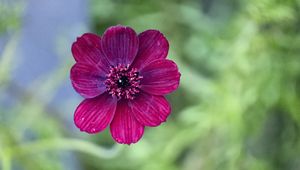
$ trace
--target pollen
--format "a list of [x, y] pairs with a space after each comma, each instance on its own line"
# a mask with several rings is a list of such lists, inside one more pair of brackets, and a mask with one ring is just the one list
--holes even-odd
[[120, 64], [116, 66], [111, 66], [110, 71], [107, 75], [107, 80], [106, 78], [105, 83], [108, 93], [112, 95], [112, 96], [116, 96], [119, 99], [134, 99], [134, 98], [140, 91], [140, 81], [142, 78], [136, 68], [130, 68], [129, 65], [122, 65]]

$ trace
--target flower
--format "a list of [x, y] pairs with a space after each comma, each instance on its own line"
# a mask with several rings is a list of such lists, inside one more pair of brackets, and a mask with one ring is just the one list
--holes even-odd
[[100, 132], [109, 126], [112, 137], [119, 143], [124, 144], [136, 143], [143, 135], [145, 126], [155, 127], [166, 121], [167, 118], [171, 112], [171, 107], [164, 95], [169, 94], [179, 87], [180, 74], [177, 66], [173, 61], [166, 59], [169, 48], [169, 43], [162, 33], [156, 30], [147, 30], [137, 35], [133, 29], [125, 26], [118, 25], [110, 27], [106, 30], [102, 37], [91, 33], [85, 33], [74, 42], [72, 46], [72, 53], [76, 62], [71, 69], [70, 74], [71, 81], [74, 88], [79, 94], [85, 98], [79, 105], [75, 111], [74, 118], [75, 125], [82, 131], [92, 134]]

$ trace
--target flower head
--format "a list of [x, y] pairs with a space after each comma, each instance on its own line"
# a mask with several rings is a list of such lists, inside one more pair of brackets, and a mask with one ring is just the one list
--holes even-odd
[[166, 59], [168, 53], [169, 45], [167, 39], [158, 30], [147, 30], [137, 35], [132, 28], [118, 25], [108, 28], [105, 32], [102, 37], [91, 33], [84, 34], [73, 43], [72, 48], [72, 53], [76, 62], [71, 70], [70, 76], [73, 87], [77, 92], [85, 98], [79, 105], [75, 111], [74, 117], [74, 121], [77, 127], [82, 131], [89, 133], [99, 133], [109, 125], [112, 136], [118, 143], [127, 144], [136, 143], [143, 135], [145, 126], [155, 127], [165, 122], [171, 111], [170, 105], [164, 96], [172, 92], [177, 89], [179, 85], [180, 75], [177, 66], [173, 61]]

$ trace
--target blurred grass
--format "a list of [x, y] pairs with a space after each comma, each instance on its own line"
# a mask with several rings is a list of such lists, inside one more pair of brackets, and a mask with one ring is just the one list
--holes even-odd
[[[143, 170], [203, 170], [298, 170], [300, 166], [300, 86], [300, 33], [300, 0], [255, 0], [251, 1], [237, 0], [218, 1], [214, 0], [173, 0], [155, 1], [129, 0], [125, 1], [117, 0], [90, 0], [91, 29], [100, 35], [109, 26], [119, 24], [128, 25], [140, 32], [149, 28], [161, 30], [170, 41], [169, 57], [178, 63], [182, 76], [181, 85], [177, 92], [168, 96], [173, 106], [173, 112], [167, 123], [157, 128], [147, 128], [143, 139], [137, 144], [129, 146], [117, 146], [116, 154], [108, 155], [116, 150], [108, 132], [93, 136], [77, 137], [65, 126], [61, 118], [53, 116], [54, 109], [47, 107], [59, 85], [66, 81], [70, 63], [63, 60], [60, 68], [53, 73], [33, 82], [33, 87], [40, 87], [26, 91], [17, 92], [19, 99], [13, 108], [0, 108], [0, 150], [3, 169], [69, 169], [64, 166], [65, 162], [61, 155], [66, 150], [82, 151], [70, 153], [75, 155], [82, 169]], [[11, 36], [11, 40], [6, 45], [0, 59], [0, 78], [1, 92], [11, 89], [18, 89], [10, 79], [14, 56], [20, 23], [21, 12], [7, 9], [1, 5], [0, 32], [14, 32], [16, 36]], [[41, 91], [32, 97], [32, 90]], [[112, 147], [107, 152], [105, 147]], [[41, 100], [45, 95], [49, 98]]]

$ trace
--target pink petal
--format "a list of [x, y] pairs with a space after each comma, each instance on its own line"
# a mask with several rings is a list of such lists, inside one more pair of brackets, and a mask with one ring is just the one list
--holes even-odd
[[101, 94], [106, 91], [106, 88], [104, 83], [105, 79], [105, 73], [101, 70], [99, 70], [96, 66], [85, 63], [76, 63], [71, 69], [70, 76], [72, 84], [75, 90], [81, 95], [86, 98], [92, 98], [97, 96]]
[[177, 66], [173, 61], [164, 59], [162, 60], [157, 60], [153, 62], [152, 62], [146, 66], [140, 71], [140, 75], [144, 78], [141, 79], [141, 89], [151, 94], [156, 95], [164, 95], [169, 93], [177, 89], [179, 85], [180, 78], [180, 74], [178, 70]]
[[157, 126], [166, 121], [167, 118], [171, 112], [171, 108], [168, 102], [165, 98], [164, 96], [158, 96], [150, 95], [146, 93], [141, 93], [139, 96], [129, 102], [129, 105], [132, 110], [132, 112], [137, 120], [143, 125], [146, 126]]
[[113, 26], [107, 29], [104, 34], [101, 43], [103, 51], [108, 59], [110, 63], [110, 64], [115, 66], [119, 64], [125, 64], [123, 65], [131, 64], [137, 54], [139, 42], [138, 44], [138, 38], [135, 32], [132, 28], [118, 25], [119, 26]]
[[77, 127], [82, 131], [84, 131], [88, 133], [96, 133], [101, 131], [105, 129], [111, 122], [113, 118], [116, 108], [117, 104], [117, 100], [106, 93], [95, 98], [89, 99], [85, 99], [77, 108], [74, 115], [74, 121]]
[[118, 102], [118, 103], [115, 115], [113, 120], [110, 126], [110, 130], [113, 138], [119, 143], [123, 144], [127, 144], [136, 143], [142, 136], [144, 132], [144, 126], [139, 123], [134, 117], [133, 114], [126, 101], [122, 100]]
[[86, 33], [79, 37], [77, 38], [76, 42], [73, 43], [71, 49], [74, 59], [78, 62], [84, 63], [88, 63], [92, 65], [96, 65], [101, 69], [105, 70], [107, 72], [109, 71], [109, 67], [110, 65], [107, 60], [105, 56], [103, 54], [101, 50], [101, 38], [95, 34], [90, 33]]
[[139, 34], [139, 50], [137, 55], [132, 65], [132, 67], [139, 68], [141, 68], [153, 61], [159, 59], [163, 59], [167, 57], [168, 52], [169, 48], [169, 44], [167, 40], [162, 33], [157, 30], [147, 30]]

